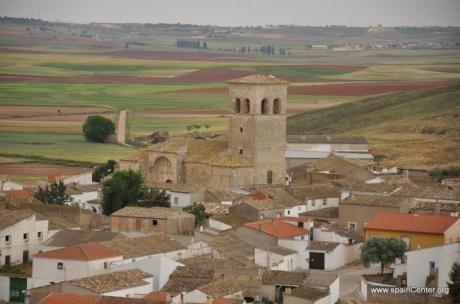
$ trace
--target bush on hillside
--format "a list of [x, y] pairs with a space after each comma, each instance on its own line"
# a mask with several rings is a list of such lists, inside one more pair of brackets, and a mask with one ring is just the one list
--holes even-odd
[[111, 120], [99, 115], [88, 116], [88, 117], [82, 128], [85, 138], [90, 141], [95, 142], [103, 143], [107, 140], [108, 136], [115, 133], [115, 125]]

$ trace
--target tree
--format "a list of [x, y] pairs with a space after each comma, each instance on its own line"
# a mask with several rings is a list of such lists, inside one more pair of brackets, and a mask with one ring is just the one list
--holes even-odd
[[47, 185], [43, 188], [39, 187], [39, 188], [35, 195], [36, 198], [44, 203], [49, 204], [57, 204], [61, 205], [65, 203], [70, 202], [73, 200], [71, 196], [66, 193], [66, 187], [62, 181], [58, 181], [60, 182], [55, 182], [48, 187]]
[[369, 267], [373, 263], [380, 263], [381, 267], [381, 275], [383, 276], [384, 267], [394, 262], [396, 258], [402, 256], [406, 249], [406, 244], [402, 241], [394, 238], [390, 238], [386, 239], [378, 237], [370, 237], [364, 244], [361, 249], [361, 260], [365, 267]]
[[128, 205], [138, 205], [138, 202], [142, 195], [143, 179], [141, 173], [130, 169], [126, 171], [118, 171], [114, 173], [111, 179], [105, 181], [102, 185], [102, 204], [103, 214], [108, 215]]
[[93, 142], [97, 142], [101, 143], [107, 140], [108, 136], [115, 133], [115, 125], [111, 120], [99, 115], [93, 115], [88, 117], [82, 128], [83, 133], [86, 139]]
[[460, 264], [456, 262], [452, 265], [452, 268], [450, 272], [449, 271], [449, 276], [450, 282], [446, 282], [449, 288], [449, 293], [452, 298], [454, 304], [460, 303]]
[[138, 205], [142, 207], [165, 207], [170, 208], [171, 205], [170, 200], [170, 195], [165, 192], [167, 191], [148, 187], [144, 187], [143, 189], [142, 187], [140, 198], [138, 202]]
[[114, 170], [116, 163], [114, 160], [108, 160], [106, 164], [100, 165], [97, 166], [93, 172], [92, 177], [92, 181], [95, 182], [100, 182], [102, 179], [103, 178], [114, 172]]
[[201, 225], [206, 217], [205, 210], [205, 208], [203, 204], [194, 202], [192, 205], [189, 205], [183, 208], [183, 211], [193, 214], [195, 217], [195, 225], [196, 227]]

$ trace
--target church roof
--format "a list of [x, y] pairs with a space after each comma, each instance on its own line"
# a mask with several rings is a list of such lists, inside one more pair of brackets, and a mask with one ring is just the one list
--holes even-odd
[[232, 83], [247, 84], [286, 84], [290, 83], [286, 81], [278, 78], [272, 75], [268, 75], [256, 74], [255, 75], [251, 75], [227, 81], [227, 83], [234, 84]]
[[163, 142], [151, 146], [146, 149], [149, 151], [171, 153], [186, 153], [186, 161], [191, 162], [203, 163], [220, 166], [239, 167], [249, 167], [254, 165], [251, 162], [239, 156], [230, 154], [228, 151], [228, 147], [227, 142], [223, 141], [180, 138], [172, 138]]

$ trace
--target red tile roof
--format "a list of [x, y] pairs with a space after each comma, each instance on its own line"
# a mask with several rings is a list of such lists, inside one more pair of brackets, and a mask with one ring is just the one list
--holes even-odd
[[51, 293], [46, 297], [39, 302], [39, 304], [64, 304], [62, 303], [71, 304], [94, 304], [98, 296], [92, 295], [81, 295], [63, 294], [59, 294]]
[[22, 190], [6, 190], [2, 191], [6, 196], [13, 197], [27, 197], [32, 196], [32, 192], [28, 190], [24, 189], [20, 189]]
[[259, 191], [257, 191], [252, 194], [252, 199], [255, 200], [264, 200], [268, 199], [268, 196], [265, 194]]
[[144, 299], [150, 300], [154, 300], [158, 302], [163, 302], [167, 303], [173, 295], [170, 294], [172, 293], [166, 292], [151, 292], [145, 296]]
[[310, 218], [305, 216], [306, 217], [295, 217], [287, 216], [283, 216], [278, 219], [280, 219], [284, 221], [293, 222], [306, 222], [310, 220]]
[[96, 260], [114, 257], [121, 256], [123, 255], [109, 248], [97, 243], [86, 243], [86, 244], [49, 251], [36, 254], [34, 257], [43, 258], [57, 259], [70, 260], [81, 260], [85, 261]]
[[260, 221], [245, 224], [245, 226], [253, 229], [260, 230], [265, 233], [280, 238], [294, 237], [295, 236], [304, 235], [308, 233], [308, 231], [304, 229], [285, 222], [281, 219], [277, 219], [271, 220], [272, 219], [268, 220]]
[[408, 232], [414, 232], [436, 234], [442, 234], [459, 219], [458, 217], [426, 214], [416, 214], [394, 213], [379, 213], [368, 222], [364, 229], [386, 230]]

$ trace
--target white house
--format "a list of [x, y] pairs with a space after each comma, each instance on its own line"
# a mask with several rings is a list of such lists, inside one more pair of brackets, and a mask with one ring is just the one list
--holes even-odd
[[70, 205], [77, 204], [80, 208], [97, 212], [99, 211], [100, 204], [96, 206], [97, 208], [92, 207], [94, 201], [97, 201], [99, 197], [99, 190], [100, 186], [99, 184], [83, 185], [73, 183], [68, 185], [65, 192], [71, 196], [72, 201], [66, 204]]
[[24, 189], [23, 185], [21, 184], [10, 181], [8, 181], [2, 180], [0, 177], [0, 191], [13, 190], [20, 190]]
[[28, 210], [13, 210], [5, 209], [1, 211], [0, 218], [0, 265], [19, 264], [29, 261], [31, 256], [39, 252], [41, 249], [43, 241], [47, 239], [48, 229], [48, 220], [37, 220], [35, 214]]
[[92, 172], [88, 172], [84, 173], [72, 176], [65, 178], [62, 180], [65, 185], [73, 184], [88, 185], [94, 184], [94, 182], [92, 180]]
[[170, 195], [170, 199], [171, 207], [176, 208], [182, 208], [187, 206], [195, 202], [203, 201], [204, 199], [205, 188], [201, 186], [192, 184], [184, 184], [162, 183], [157, 183], [152, 185], [153, 187], [158, 189], [163, 190]]
[[447, 287], [447, 281], [449, 281], [449, 277], [448, 275], [452, 268], [452, 266], [455, 262], [460, 263], [460, 243], [453, 243], [445, 245], [416, 250], [408, 251], [405, 254], [406, 260], [405, 264], [400, 264], [395, 266], [394, 277], [406, 273], [407, 275], [407, 286], [414, 287], [426, 287], [427, 278], [431, 276], [432, 280], [435, 279], [436, 287]]
[[289, 249], [280, 247], [273, 247], [269, 248], [254, 248], [254, 263], [260, 266], [273, 270], [293, 271], [299, 268], [298, 263], [298, 252], [294, 250]]
[[322, 209], [323, 208], [338, 207], [340, 201], [341, 193], [334, 187], [330, 185], [324, 184], [317, 184], [319, 185], [300, 186], [290, 187], [288, 191], [294, 197], [302, 202], [302, 208], [294, 211], [289, 214], [284, 214], [287, 216], [299, 216], [300, 213], [316, 210]]
[[47, 285], [53, 282], [58, 282], [96, 275], [109, 271], [110, 264], [119, 261], [123, 260], [123, 256], [119, 253], [109, 248], [98, 243], [88, 243], [75, 246], [39, 253], [33, 256], [32, 283], [31, 288]]

